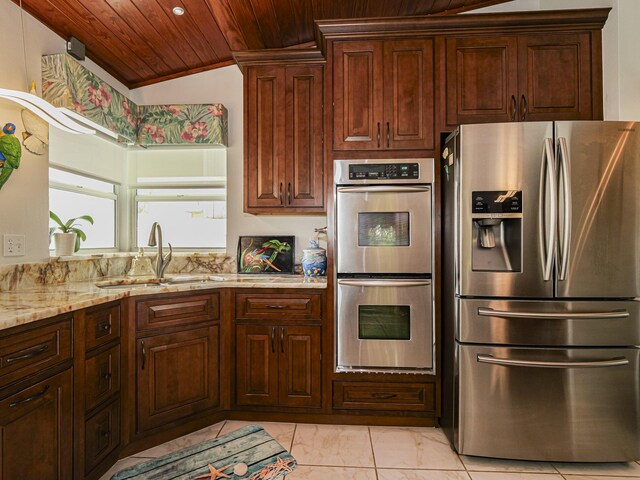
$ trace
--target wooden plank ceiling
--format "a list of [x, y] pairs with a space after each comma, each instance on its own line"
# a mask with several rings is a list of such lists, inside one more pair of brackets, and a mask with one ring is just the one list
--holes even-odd
[[[22, 0], [23, 8], [65, 39], [73, 35], [85, 44], [87, 56], [129, 87], [133, 88], [202, 71], [233, 64], [232, 51], [251, 49], [278, 48], [309, 44], [314, 41], [314, 20], [374, 17], [385, 17], [456, 13], [510, 0], [59, 0]], [[185, 15], [175, 16], [171, 11], [175, 6], [184, 7]]]

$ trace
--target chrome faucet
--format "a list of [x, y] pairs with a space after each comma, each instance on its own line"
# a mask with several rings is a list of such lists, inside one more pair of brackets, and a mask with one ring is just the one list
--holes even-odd
[[170, 251], [166, 256], [163, 256], [162, 245], [162, 229], [158, 222], [154, 222], [151, 229], [148, 245], [152, 247], [157, 245], [157, 256], [155, 268], [156, 279], [162, 279], [164, 275], [164, 270], [170, 262], [172, 258], [172, 247], [170, 243], [168, 244]]

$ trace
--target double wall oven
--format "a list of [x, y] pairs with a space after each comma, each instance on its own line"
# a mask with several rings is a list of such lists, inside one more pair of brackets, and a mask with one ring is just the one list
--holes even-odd
[[433, 289], [432, 276], [433, 253], [432, 234], [432, 189], [434, 160], [421, 158], [395, 160], [336, 160], [334, 166], [336, 218], [335, 231], [336, 313], [337, 325], [336, 348], [336, 372], [375, 371], [401, 373], [434, 373]]

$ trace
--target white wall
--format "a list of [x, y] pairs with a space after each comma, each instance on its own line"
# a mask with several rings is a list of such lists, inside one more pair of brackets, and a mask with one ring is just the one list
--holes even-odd
[[[42, 260], [49, 257], [48, 244], [48, 155], [38, 156], [31, 154], [24, 147], [20, 167], [15, 171], [0, 192], [0, 264], [17, 263]], [[40, 65], [41, 55], [64, 52], [64, 40], [25, 12], [24, 19], [26, 44], [27, 74], [25, 68], [19, 7], [9, 0], [0, 0], [0, 16], [2, 23], [0, 30], [0, 42], [3, 46], [3, 66], [0, 70], [0, 88], [28, 91], [31, 80], [36, 80], [40, 92]], [[26, 255], [22, 257], [2, 257], [2, 234], [25, 234], [26, 246]], [[5, 100], [0, 100], [0, 128], [7, 122], [15, 123], [17, 130], [17, 136], [21, 141], [23, 128], [19, 105]], [[129, 90], [88, 59], [84, 65], [126, 95]]]
[[228, 217], [227, 250], [231, 255], [235, 255], [239, 235], [262, 234], [277, 234], [288, 235], [292, 234], [296, 236], [296, 257], [299, 261], [302, 254], [301, 250], [306, 247], [315, 227], [326, 226], [326, 216], [256, 216], [243, 213], [243, 77], [238, 66], [230, 66], [132, 90], [131, 97], [137, 104], [198, 103], [221, 102], [229, 111], [229, 147], [227, 153], [228, 196], [227, 213]]

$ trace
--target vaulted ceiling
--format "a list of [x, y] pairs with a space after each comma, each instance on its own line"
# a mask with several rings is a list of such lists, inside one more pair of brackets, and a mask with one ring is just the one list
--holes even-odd
[[[372, 17], [385, 17], [456, 13], [510, 0], [90, 0], [22, 0], [23, 8], [65, 39], [72, 35], [85, 44], [87, 56], [129, 87], [133, 88], [202, 71], [233, 64], [232, 51], [252, 49], [279, 48], [314, 43], [314, 20]], [[184, 7], [185, 15], [177, 16], [172, 13], [173, 7]]]

